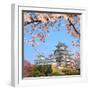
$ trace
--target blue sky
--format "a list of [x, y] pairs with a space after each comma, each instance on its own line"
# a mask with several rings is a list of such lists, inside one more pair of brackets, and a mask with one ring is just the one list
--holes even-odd
[[[62, 18], [60, 22], [61, 23], [60, 26], [60, 31], [58, 31], [58, 27], [57, 26], [58, 22], [56, 23], [55, 23], [54, 27], [54, 31], [53, 29], [52, 31], [50, 26], [49, 29], [50, 33], [49, 33], [47, 38], [45, 39], [45, 43], [39, 42], [38, 46], [37, 46], [34, 48], [32, 47], [28, 44], [24, 43], [24, 60], [27, 60], [31, 62], [32, 63], [34, 63], [34, 61], [37, 57], [38, 53], [43, 53], [46, 57], [52, 53], [54, 53], [52, 52], [56, 49], [55, 45], [56, 46], [58, 42], [59, 41], [66, 44], [68, 46], [68, 50], [71, 51], [75, 52], [79, 51], [79, 48], [72, 46], [72, 41], [76, 41], [79, 39], [72, 36], [66, 32], [67, 28], [66, 29], [65, 25], [67, 22]], [[25, 27], [24, 25], [24, 30], [28, 31], [32, 30], [31, 26], [30, 25], [26, 25]], [[30, 34], [26, 33], [28, 34], [24, 33], [24, 39], [28, 39], [31, 38]], [[80, 28], [80, 25], [77, 24], [76, 27]], [[76, 17], [75, 20], [77, 19]]]

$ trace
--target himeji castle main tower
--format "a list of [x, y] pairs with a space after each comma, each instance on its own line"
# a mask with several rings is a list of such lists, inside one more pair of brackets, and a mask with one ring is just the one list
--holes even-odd
[[64, 43], [58, 42], [58, 44], [56, 46], [56, 50], [54, 52], [55, 57], [57, 64], [58, 67], [62, 65], [64, 66], [62, 67], [66, 67], [67, 61], [69, 61], [70, 56], [68, 51], [67, 48], [67, 47]]

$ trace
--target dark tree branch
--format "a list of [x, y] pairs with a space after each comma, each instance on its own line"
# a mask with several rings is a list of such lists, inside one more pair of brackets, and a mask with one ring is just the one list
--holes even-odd
[[68, 19], [70, 26], [72, 26], [74, 30], [79, 36], [80, 39], [80, 34], [76, 29], [74, 25], [69, 19], [68, 17]]
[[32, 23], [36, 22], [41, 23], [43, 21], [39, 20], [33, 20], [30, 22], [25, 22], [24, 25], [25, 26]]

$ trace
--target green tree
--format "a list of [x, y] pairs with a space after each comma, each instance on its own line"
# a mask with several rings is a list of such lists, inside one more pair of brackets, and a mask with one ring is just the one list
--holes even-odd
[[40, 72], [37, 67], [37, 65], [33, 65], [32, 76], [35, 77], [39, 77], [40, 76]]

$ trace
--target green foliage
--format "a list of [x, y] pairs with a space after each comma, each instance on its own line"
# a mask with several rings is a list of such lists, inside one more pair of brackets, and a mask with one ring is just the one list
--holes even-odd
[[52, 72], [51, 65], [45, 65], [45, 74], [46, 76], [51, 75]]
[[60, 73], [58, 72], [53, 72], [52, 75], [56, 76], [60, 76]]
[[40, 75], [40, 71], [38, 70], [36, 71], [34, 71], [33, 76], [35, 77], [39, 77]]
[[[31, 77], [39, 77], [39, 76], [50, 76], [52, 73], [51, 65], [33, 65], [33, 69], [32, 69], [32, 72], [30, 74]], [[32, 74], [31, 74], [32, 73]]]
[[65, 75], [80, 75], [80, 69], [75, 69], [77, 70], [71, 69], [64, 69], [61, 71], [65, 73]]
[[75, 69], [67, 68], [61, 69], [55, 68], [54, 73], [51, 67], [51, 65], [34, 65], [33, 64], [32, 69], [29, 73], [28, 77], [34, 77], [47, 76], [56, 76], [69, 75], [80, 75], [80, 69]]
[[32, 73], [32, 77], [39, 77], [40, 76], [40, 72], [35, 64], [33, 67]]

